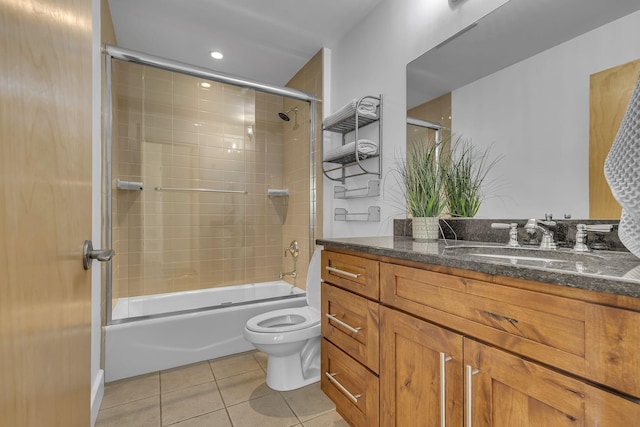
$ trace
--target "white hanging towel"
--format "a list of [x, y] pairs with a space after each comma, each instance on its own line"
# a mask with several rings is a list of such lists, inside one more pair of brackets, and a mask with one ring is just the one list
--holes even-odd
[[604, 173], [613, 195], [623, 208], [618, 231], [620, 240], [627, 249], [636, 256], [640, 258], [640, 78], [639, 78], [618, 131], [604, 165]]

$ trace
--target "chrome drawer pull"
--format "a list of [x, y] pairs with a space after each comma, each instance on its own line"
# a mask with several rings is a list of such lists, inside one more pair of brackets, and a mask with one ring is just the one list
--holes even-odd
[[336, 386], [342, 393], [354, 403], [358, 404], [358, 399], [363, 396], [360, 394], [354, 395], [350, 392], [341, 384], [334, 378], [336, 374], [337, 373], [333, 373], [325, 372], [326, 377], [328, 378], [330, 382]]
[[338, 319], [336, 314], [333, 314], [325, 313], [325, 316], [336, 322], [340, 325], [352, 332], [357, 333], [363, 328], [359, 327], [355, 328], [342, 321]]
[[444, 353], [440, 351], [440, 421], [441, 427], [446, 427], [446, 363], [452, 360], [452, 356], [448, 356]]
[[360, 277], [362, 275], [349, 272], [334, 268], [334, 267], [327, 266], [325, 267], [328, 271], [345, 276], [356, 279]]
[[472, 427], [473, 423], [472, 417], [473, 409], [473, 405], [472, 400], [473, 396], [472, 389], [473, 381], [472, 377], [481, 371], [477, 369], [473, 369], [472, 365], [466, 365], [466, 395], [466, 417], [465, 427]]

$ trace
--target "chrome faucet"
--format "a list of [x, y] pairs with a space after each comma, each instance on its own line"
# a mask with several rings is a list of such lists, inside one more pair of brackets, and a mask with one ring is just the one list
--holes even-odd
[[509, 237], [510, 239], [506, 246], [509, 247], [520, 247], [518, 240], [518, 223], [492, 223], [490, 228], [499, 229], [509, 229]]
[[299, 245], [297, 240], [292, 240], [288, 248], [287, 246], [284, 250], [284, 257], [286, 258], [288, 252], [293, 257], [294, 267], [292, 271], [288, 272], [280, 272], [279, 278], [282, 279], [286, 276], [291, 276], [295, 278], [297, 275], [296, 269], [297, 259], [299, 255]]
[[551, 220], [551, 215], [546, 215], [547, 219], [543, 221], [535, 219], [529, 219], [524, 227], [527, 232], [531, 235], [538, 231], [542, 231], [542, 237], [539, 249], [556, 249], [557, 246], [553, 239], [553, 233], [549, 228], [555, 226], [556, 222]]
[[286, 276], [291, 276], [295, 278], [297, 275], [297, 271], [296, 273], [295, 268], [293, 271], [287, 272], [280, 272], [279, 277], [281, 280]]
[[576, 229], [576, 236], [575, 240], [576, 242], [573, 248], [573, 252], [589, 252], [590, 250], [586, 244], [587, 238], [587, 226], [584, 224], [577, 224]]

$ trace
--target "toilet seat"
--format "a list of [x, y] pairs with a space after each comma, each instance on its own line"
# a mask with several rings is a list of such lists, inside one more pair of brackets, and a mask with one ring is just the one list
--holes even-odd
[[305, 307], [280, 309], [255, 316], [247, 321], [246, 328], [251, 331], [259, 333], [282, 333], [291, 331], [295, 331], [312, 327], [320, 323], [320, 313], [316, 310], [306, 305]]

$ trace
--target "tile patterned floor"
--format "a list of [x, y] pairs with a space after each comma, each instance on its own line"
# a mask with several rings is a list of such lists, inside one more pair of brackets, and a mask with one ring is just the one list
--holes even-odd
[[347, 423], [336, 413], [334, 404], [322, 393], [318, 383], [294, 391], [276, 392], [265, 385], [266, 355], [260, 352], [253, 351], [118, 381], [106, 384], [104, 397], [95, 427], [257, 427], [289, 427], [293, 426], [314, 427], [348, 427]]

